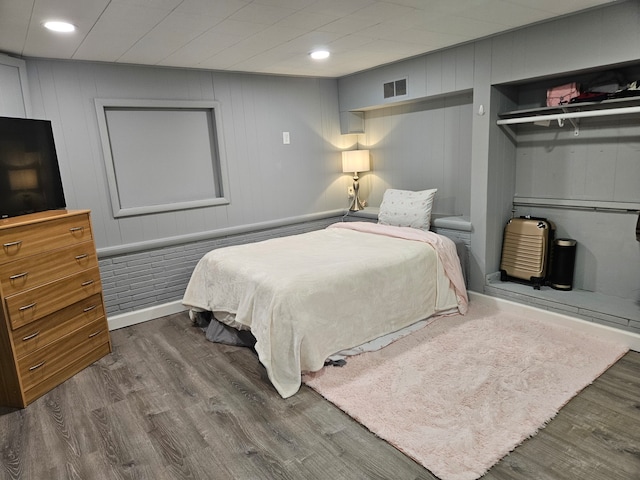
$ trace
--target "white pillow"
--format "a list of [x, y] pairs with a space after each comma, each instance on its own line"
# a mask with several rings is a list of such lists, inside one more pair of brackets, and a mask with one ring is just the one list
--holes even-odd
[[379, 224], [395, 226], [410, 227], [425, 230], [429, 230], [433, 200], [437, 189], [433, 189], [416, 192], [412, 191], [392, 189], [387, 189], [384, 194], [382, 202], [379, 210], [378, 221]]

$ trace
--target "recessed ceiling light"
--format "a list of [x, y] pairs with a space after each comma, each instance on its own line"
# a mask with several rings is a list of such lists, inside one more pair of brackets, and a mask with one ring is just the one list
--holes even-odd
[[50, 30], [57, 32], [61, 32], [66, 33], [75, 31], [76, 27], [72, 24], [67, 22], [59, 21], [48, 21], [44, 23], [44, 27]]
[[326, 50], [317, 50], [310, 53], [311, 58], [315, 59], [316, 60], [320, 60], [328, 58], [330, 56], [330, 52]]

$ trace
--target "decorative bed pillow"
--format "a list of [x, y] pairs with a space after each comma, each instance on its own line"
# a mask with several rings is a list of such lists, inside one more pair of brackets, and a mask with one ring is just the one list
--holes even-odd
[[379, 224], [395, 226], [411, 227], [423, 230], [429, 230], [433, 200], [437, 189], [433, 189], [421, 191], [412, 191], [393, 189], [387, 189], [384, 194], [382, 202], [379, 210], [378, 221]]

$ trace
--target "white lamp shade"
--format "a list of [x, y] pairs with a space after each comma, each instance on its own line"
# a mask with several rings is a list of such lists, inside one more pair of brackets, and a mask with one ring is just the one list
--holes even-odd
[[370, 170], [369, 150], [351, 150], [342, 152], [342, 159], [343, 171], [344, 173], [357, 172], [365, 172]]

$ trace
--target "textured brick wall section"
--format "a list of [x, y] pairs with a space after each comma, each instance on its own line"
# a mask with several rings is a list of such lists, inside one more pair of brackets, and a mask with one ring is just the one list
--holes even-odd
[[209, 251], [221, 247], [255, 242], [272, 238], [318, 230], [338, 221], [340, 217], [325, 219], [282, 227], [223, 237], [203, 241], [98, 259], [99, 263], [107, 314], [109, 316], [121, 314], [167, 303], [182, 299], [186, 287], [196, 263]]

